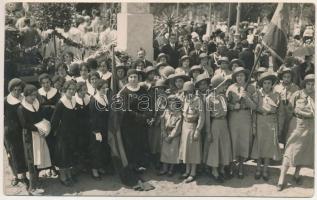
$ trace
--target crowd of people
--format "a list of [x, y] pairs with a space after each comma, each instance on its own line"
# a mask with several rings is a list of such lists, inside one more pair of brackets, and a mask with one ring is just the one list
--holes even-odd
[[[155, 53], [153, 61], [147, 59], [146, 51], [141, 48], [136, 54], [137, 59], [131, 60], [132, 55], [118, 54], [115, 61], [109, 54], [101, 54], [92, 58], [93, 53], [87, 50], [78, 54], [78, 48], [64, 45], [62, 39], [58, 44], [62, 45], [62, 56], [56, 59], [50, 57], [44, 64], [45, 71], [38, 77], [38, 84], [25, 83], [19, 76], [10, 80], [8, 86], [8, 94], [4, 101], [5, 146], [13, 176], [11, 184], [16, 185], [20, 182], [24, 183], [31, 195], [43, 194], [44, 190], [38, 181], [40, 171], [45, 171], [46, 176], [58, 176], [61, 183], [69, 188], [78, 181], [76, 177], [83, 173], [90, 173], [93, 179], [100, 180], [103, 175], [115, 173], [108, 138], [110, 114], [114, 109], [121, 111], [119, 116], [122, 141], [129, 165], [136, 173], [146, 173], [147, 168], [155, 168], [159, 176], [172, 176], [179, 173], [184, 182], [189, 183], [202, 176], [211, 176], [219, 185], [236, 176], [242, 180], [246, 174], [245, 162], [251, 159], [257, 162], [254, 178], [268, 181], [270, 177], [269, 166], [272, 161], [282, 161], [281, 172], [277, 186], [279, 191], [285, 187], [285, 176], [289, 167], [296, 167], [293, 180], [301, 184], [300, 167], [314, 167], [314, 66], [312, 62], [313, 54], [304, 55], [304, 61], [300, 61], [289, 52], [283, 64], [277, 62], [267, 49], [260, 55], [261, 41], [261, 33], [256, 41], [241, 35], [241, 42], [229, 41], [225, 33], [220, 30], [208, 36], [203, 31], [199, 34], [193, 30], [182, 35], [170, 32], [154, 42]], [[103, 32], [94, 29], [93, 22], [89, 25], [87, 16], [85, 21], [72, 29], [78, 29], [87, 34], [97, 34], [101, 37]], [[29, 27], [29, 19], [24, 19], [25, 24], [21, 29], [22, 36], [26, 32], [28, 37], [35, 38], [36, 31], [26, 31]], [[111, 80], [115, 77], [120, 91], [116, 94], [112, 94]], [[107, 41], [99, 38], [99, 42], [106, 41], [105, 46], [111, 46], [114, 39]], [[50, 48], [49, 42], [42, 53], [43, 58]], [[253, 74], [252, 69], [259, 55], [260, 59]], [[97, 21], [99, 13], [95, 11], [93, 21]], [[100, 25], [101, 30], [107, 31], [109, 26]], [[89, 47], [98, 43], [87, 43]], [[111, 73], [115, 66], [116, 74]], [[284, 144], [282, 150], [280, 144]]]

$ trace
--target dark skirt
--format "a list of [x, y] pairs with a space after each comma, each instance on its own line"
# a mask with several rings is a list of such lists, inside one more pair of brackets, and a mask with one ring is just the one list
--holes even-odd
[[61, 136], [61, 134], [57, 134], [60, 135], [56, 137], [55, 154], [55, 166], [56, 166], [62, 169], [65, 168], [69, 168], [73, 166], [73, 138], [72, 138], [69, 136]]
[[110, 148], [108, 144], [107, 138], [106, 134], [102, 134], [102, 142], [97, 141], [95, 135], [96, 134], [91, 133], [90, 139], [90, 143], [89, 147], [91, 163], [91, 168], [96, 169], [104, 168], [109, 165], [111, 161]]
[[4, 143], [5, 147], [8, 157], [9, 164], [14, 174], [18, 174], [27, 172], [27, 166], [25, 161], [24, 150], [23, 142], [22, 129], [17, 129], [10, 127], [5, 127], [4, 139]]

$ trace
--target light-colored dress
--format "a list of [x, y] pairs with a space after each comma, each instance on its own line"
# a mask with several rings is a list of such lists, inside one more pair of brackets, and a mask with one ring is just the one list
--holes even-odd
[[314, 96], [309, 96], [302, 90], [301, 90], [294, 93], [292, 97], [290, 102], [294, 109], [294, 112], [296, 116], [296, 128], [291, 134], [288, 140], [287, 139], [286, 147], [284, 155], [284, 162], [288, 163], [288, 165], [293, 166], [300, 166], [313, 167], [314, 163], [314, 117], [304, 117], [300, 112], [314, 112], [315, 108], [314, 103]]
[[282, 140], [286, 142], [288, 137], [289, 137], [289, 133], [293, 131], [295, 127], [294, 124], [296, 124], [296, 120], [294, 117], [293, 122], [295, 123], [290, 123], [293, 117], [293, 111], [291, 106], [289, 102], [291, 97], [294, 93], [295, 92], [299, 90], [299, 88], [296, 84], [292, 83], [290, 85], [286, 86], [282, 83], [279, 84], [275, 86], [273, 91], [279, 94], [281, 98], [280, 110], [278, 118], [279, 124], [279, 131], [281, 136], [283, 137]]
[[[243, 87], [239, 85], [235, 83], [228, 87], [226, 94], [228, 101], [228, 111], [229, 109], [228, 117], [228, 121], [232, 144], [232, 148], [233, 160], [240, 156], [244, 158], [248, 158], [251, 149], [252, 127], [251, 107], [247, 103], [245, 99], [243, 98], [240, 99], [240, 94], [243, 89]], [[256, 91], [253, 85], [248, 85], [247, 92], [251, 95]], [[234, 105], [237, 103], [240, 103], [240, 109], [234, 109]]]
[[281, 152], [279, 147], [278, 136], [278, 115], [280, 103], [280, 97], [278, 93], [271, 92], [266, 95], [261, 87], [253, 97], [254, 100], [257, 105], [256, 116], [256, 129], [252, 150], [251, 157], [254, 159], [265, 158], [269, 158], [275, 160], [281, 160]]
[[209, 128], [209, 132], [207, 134], [206, 140], [208, 141], [208, 137], [212, 137], [212, 142], [204, 143], [208, 145], [206, 145], [204, 156], [204, 162], [209, 166], [213, 167], [217, 167], [220, 165], [224, 166], [229, 164], [232, 160], [232, 156], [231, 143], [229, 129], [227, 119], [226, 117], [227, 113], [227, 104], [226, 99], [224, 95], [216, 95], [213, 93], [207, 97], [207, 112], [210, 112], [210, 118], [206, 120], [206, 124], [211, 121]]
[[202, 160], [202, 146], [201, 135], [196, 142], [194, 139], [194, 135], [196, 130], [201, 131], [204, 125], [205, 117], [202, 107], [202, 103], [201, 99], [197, 96], [196, 96], [191, 99], [185, 98], [184, 102], [183, 111], [183, 120], [182, 127], [181, 140], [179, 154], [179, 160], [187, 164], [200, 164]]
[[[179, 158], [178, 160], [179, 152], [180, 136], [181, 132], [181, 128], [182, 116], [181, 112], [172, 112], [168, 110], [166, 110], [163, 115], [162, 118], [161, 124], [162, 140], [161, 159], [159, 160], [164, 163], [175, 164], [179, 163]], [[164, 139], [167, 137], [172, 138], [171, 142], [169, 143]]]

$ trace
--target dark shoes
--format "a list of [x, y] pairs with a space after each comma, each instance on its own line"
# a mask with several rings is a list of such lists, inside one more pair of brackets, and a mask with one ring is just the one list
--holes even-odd
[[256, 179], [254, 180], [259, 180], [262, 176], [261, 172], [257, 171], [255, 174], [254, 178]]
[[11, 184], [12, 186], [16, 186], [19, 182], [19, 179], [16, 177], [11, 180]]
[[283, 184], [278, 184], [277, 187], [277, 191], [282, 191], [284, 189], [285, 185]]
[[293, 180], [297, 185], [301, 185], [302, 184], [302, 180], [301, 176], [296, 177], [294, 176], [293, 175]]
[[264, 181], [269, 181], [269, 174], [267, 172], [262, 174], [264, 175], [262, 177]]
[[221, 175], [216, 176], [212, 175], [211, 174], [212, 179], [216, 182], [220, 184], [224, 183], [224, 177]]

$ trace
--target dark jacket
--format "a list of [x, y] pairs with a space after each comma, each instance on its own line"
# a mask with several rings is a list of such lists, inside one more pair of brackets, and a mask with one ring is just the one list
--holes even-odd
[[252, 68], [254, 64], [254, 53], [249, 49], [243, 49], [241, 53], [239, 55], [239, 59], [243, 61], [245, 65], [245, 68], [251, 71]]
[[175, 48], [172, 48], [170, 44], [169, 43], [164, 46], [163, 47], [161, 52], [167, 54], [169, 58], [168, 62], [171, 66], [175, 68], [178, 67], [179, 59], [180, 58], [179, 55], [178, 51], [179, 47], [178, 43], [175, 44]]

